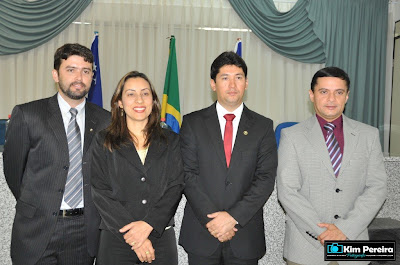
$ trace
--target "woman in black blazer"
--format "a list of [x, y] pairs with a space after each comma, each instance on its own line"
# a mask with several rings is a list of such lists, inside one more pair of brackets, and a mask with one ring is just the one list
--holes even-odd
[[160, 128], [160, 104], [155, 91], [146, 75], [133, 71], [126, 74], [120, 81], [111, 100], [112, 121], [109, 127], [98, 134], [93, 154], [91, 183], [93, 200], [102, 218], [99, 251], [97, 258], [97, 264], [140, 264], [146, 262], [156, 264], [177, 264], [177, 247], [174, 229], [174, 214], [179, 203], [184, 185], [184, 177], [182, 160], [179, 145], [179, 136], [173, 132]]

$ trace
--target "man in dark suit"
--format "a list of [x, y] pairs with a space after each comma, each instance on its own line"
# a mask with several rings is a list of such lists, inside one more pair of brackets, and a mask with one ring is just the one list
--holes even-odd
[[185, 176], [185, 194], [187, 201], [181, 229], [180, 242], [188, 254], [189, 265], [226, 264], [257, 264], [259, 259], [265, 254], [265, 243], [263, 213], [263, 206], [273, 191], [277, 164], [277, 150], [272, 121], [248, 109], [243, 103], [243, 97], [248, 85], [247, 74], [247, 67], [243, 59], [233, 52], [224, 52], [215, 59], [211, 66], [211, 89], [217, 93], [217, 102], [207, 108], [184, 116], [181, 132], [181, 147], [184, 164]]
[[86, 102], [85, 97], [90, 88], [93, 74], [93, 55], [89, 49], [79, 44], [65, 44], [56, 51], [54, 58], [53, 78], [57, 84], [58, 93], [52, 97], [16, 106], [13, 110], [6, 136], [6, 142], [3, 156], [4, 162], [4, 172], [8, 185], [17, 201], [15, 218], [12, 231], [11, 253], [12, 263], [18, 265], [41, 264], [92, 264], [97, 253], [100, 218], [91, 199], [90, 182], [90, 168], [92, 141], [95, 133], [108, 125], [110, 117], [109, 113], [96, 105]]

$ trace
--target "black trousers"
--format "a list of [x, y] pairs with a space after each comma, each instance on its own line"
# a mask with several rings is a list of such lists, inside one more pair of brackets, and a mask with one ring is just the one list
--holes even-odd
[[196, 255], [192, 253], [188, 253], [188, 257], [189, 265], [258, 265], [258, 259], [242, 259], [235, 257], [230, 246], [230, 242], [228, 241], [220, 244], [215, 253], [210, 256], [205, 257], [203, 256]]
[[94, 258], [89, 256], [87, 249], [87, 243], [84, 215], [79, 216], [65, 217], [59, 216], [57, 220], [56, 228], [45, 251], [42, 256], [36, 264], [37, 265], [92, 265], [94, 261]]
[[[147, 264], [149, 263], [141, 263], [136, 254], [127, 243], [123, 242], [108, 230], [102, 230], [100, 236], [99, 250], [96, 262], [97, 265], [105, 265], [116, 264], [120, 265]], [[178, 265], [177, 245], [174, 228], [170, 228], [164, 232], [161, 238], [154, 239], [154, 237], [151, 238], [152, 244], [155, 251], [155, 260], [150, 264], [155, 265]]]

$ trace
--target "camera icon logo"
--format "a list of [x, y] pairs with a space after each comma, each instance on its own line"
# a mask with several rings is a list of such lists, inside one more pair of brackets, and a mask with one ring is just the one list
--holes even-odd
[[328, 244], [327, 247], [327, 253], [343, 253], [343, 245], [336, 243], [331, 243], [333, 244]]

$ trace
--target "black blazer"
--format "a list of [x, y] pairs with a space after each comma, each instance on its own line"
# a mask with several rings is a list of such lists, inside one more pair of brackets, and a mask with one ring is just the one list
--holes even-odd
[[[66, 134], [56, 95], [55, 96], [16, 106], [13, 110], [7, 132], [3, 156], [4, 172], [8, 185], [16, 199], [16, 213], [12, 231], [11, 248], [11, 256], [14, 264], [28, 265], [35, 264], [45, 250], [54, 231], [62, 200], [69, 164], [69, 155]], [[110, 118], [109, 112], [91, 103], [86, 102], [85, 109], [85, 129], [82, 172], [83, 172], [85, 219], [88, 251], [90, 256], [95, 256], [97, 252], [99, 232], [98, 227], [100, 220], [99, 216], [92, 201], [89, 181], [92, 140], [96, 132], [104, 128], [109, 124]]]
[[207, 108], [184, 116], [180, 134], [181, 138], [181, 147], [184, 164], [185, 176], [185, 188], [184, 193], [188, 201], [186, 205], [180, 236], [180, 243], [186, 251], [203, 256], [208, 256], [215, 252], [220, 242], [209, 233], [205, 226], [211, 219], [207, 218], [207, 214], [219, 211], [228, 211], [240, 224], [236, 226], [239, 230], [230, 242], [232, 250], [236, 257], [244, 259], [261, 258], [265, 253], [265, 244], [263, 214], [263, 206], [273, 191], [277, 165], [277, 150], [272, 121], [250, 110], [245, 106], [240, 120], [229, 169], [227, 169], [222, 137], [215, 104]]
[[134, 221], [144, 220], [154, 228], [149, 238], [161, 236], [168, 225], [173, 225], [173, 217], [182, 195], [182, 191], [184, 187], [184, 180], [183, 165], [179, 145], [179, 136], [171, 131], [163, 130], [167, 138], [167, 142], [156, 139], [150, 144], [144, 166], [141, 161], [133, 143], [124, 146], [111, 152], [103, 146], [105, 131], [101, 132], [97, 137], [96, 144], [93, 154], [92, 171], [92, 190], [93, 200], [102, 218], [100, 228], [110, 231], [124, 242], [123, 235], [118, 230], [124, 226]]

